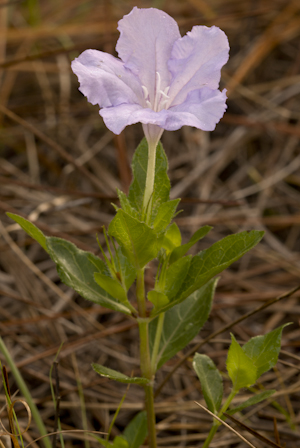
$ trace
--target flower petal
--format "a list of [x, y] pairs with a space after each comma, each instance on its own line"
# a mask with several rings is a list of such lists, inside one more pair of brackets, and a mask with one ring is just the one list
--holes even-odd
[[124, 62], [126, 67], [139, 77], [142, 85], [146, 87], [149, 93], [150, 101], [153, 105], [156, 89], [157, 72], [159, 73], [161, 82], [160, 88], [163, 90], [170, 84], [171, 79], [171, 75], [168, 69], [167, 62], [171, 55], [172, 48], [175, 41], [180, 38], [180, 33], [177, 24], [174, 19], [164, 12], [153, 8], [145, 9], [141, 9], [134, 7], [132, 11], [117, 23], [120, 34], [116, 47], [119, 56]]
[[102, 116], [107, 127], [117, 135], [127, 126], [139, 122], [158, 126], [163, 129], [171, 131], [180, 129], [184, 125], [192, 126], [206, 131], [210, 131], [214, 130], [216, 125], [222, 117], [226, 109], [226, 90], [221, 91], [204, 88], [190, 93], [184, 103], [177, 106], [172, 107], [168, 110], [164, 109], [159, 112], [155, 112], [151, 109], [146, 109], [138, 105], [132, 104], [124, 104], [114, 107], [105, 108], [100, 111], [100, 115]]
[[78, 77], [80, 84], [79, 90], [83, 93], [92, 104], [99, 104], [100, 107], [106, 107], [118, 105], [124, 103], [137, 103], [144, 100], [141, 86], [137, 77], [127, 69], [124, 66], [123, 62], [111, 55], [97, 50], [86, 50], [77, 58], [72, 63], [72, 70]]
[[142, 112], [148, 110], [137, 104], [122, 104], [115, 107], [110, 107], [101, 109], [99, 113], [102, 116], [106, 126], [110, 130], [115, 134], [120, 134], [123, 129], [128, 125], [134, 124], [140, 121], [139, 112]]
[[186, 98], [189, 92], [205, 86], [211, 89], [218, 89], [222, 67], [228, 60], [229, 47], [228, 40], [224, 32], [215, 26], [209, 28], [205, 26], [195, 26], [186, 35], [175, 42], [172, 51], [171, 57], [168, 63], [169, 68], [173, 76], [173, 78], [169, 93], [173, 105], [182, 103]]
[[[183, 124], [196, 127], [205, 131], [213, 131], [227, 109], [226, 100], [226, 88], [222, 91], [216, 90], [212, 90], [206, 87], [190, 92], [183, 103], [170, 108], [168, 111], [178, 116], [177, 120], [181, 120]], [[168, 126], [164, 129], [172, 130]]]

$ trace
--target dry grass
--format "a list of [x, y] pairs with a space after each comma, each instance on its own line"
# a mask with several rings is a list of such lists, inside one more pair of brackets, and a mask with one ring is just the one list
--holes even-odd
[[[33, 0], [14, 2], [7, 8], [3, 0], [0, 5], [0, 209], [2, 224], [0, 230], [0, 322], [1, 334], [30, 389], [49, 432], [53, 430], [54, 410], [49, 387], [49, 370], [60, 344], [64, 340], [59, 362], [62, 429], [83, 428], [75, 367], [77, 363], [86, 403], [88, 428], [106, 430], [126, 388], [97, 376], [89, 366], [94, 361], [127, 373], [138, 374], [137, 327], [125, 317], [85, 301], [61, 284], [52, 262], [39, 246], [5, 216], [5, 211], [13, 211], [31, 219], [47, 234], [61, 236], [72, 241], [82, 248], [98, 253], [95, 235], [113, 218], [116, 186], [127, 191], [130, 181], [130, 162], [134, 149], [142, 137], [141, 127], [137, 125], [126, 129], [122, 135], [114, 136], [104, 126], [96, 108], [90, 105], [78, 91], [77, 79], [70, 70], [70, 61], [83, 49], [94, 48], [113, 53], [117, 37], [116, 22], [134, 6], [158, 6], [177, 19], [183, 34], [196, 24], [218, 25], [227, 33], [231, 46], [231, 59], [222, 72], [222, 85], [229, 90], [228, 111], [213, 134], [187, 128], [163, 135], [163, 142], [170, 161], [172, 196], [181, 196], [183, 213], [177, 219], [185, 238], [205, 223], [214, 225], [214, 230], [196, 249], [202, 249], [227, 234], [246, 229], [264, 229], [266, 233], [263, 242], [221, 276], [212, 314], [196, 342], [271, 299], [299, 285], [300, 263], [300, 129], [300, 3], [296, 0], [172, 0], [141, 1]], [[284, 331], [282, 352], [276, 369], [264, 375], [263, 385], [278, 390], [273, 403], [258, 405], [239, 418], [252, 428], [276, 442], [273, 419], [276, 419], [281, 446], [292, 448], [300, 447], [299, 317], [300, 308], [298, 292], [238, 324], [232, 330], [241, 342], [268, 331], [286, 322], [295, 322]], [[159, 447], [200, 447], [212, 421], [193, 401], [204, 402], [189, 358], [173, 374], [157, 398]], [[132, 385], [111, 434], [118, 434], [137, 410], [142, 408], [142, 390]], [[223, 373], [230, 336], [227, 330], [200, 348], [212, 357]], [[225, 428], [219, 431], [210, 447], [246, 447], [236, 436]], [[184, 354], [180, 354], [158, 372], [158, 385]], [[233, 425], [257, 447], [268, 446]], [[33, 426], [25, 435], [26, 443], [39, 436]], [[149, 268], [147, 278], [149, 286], [153, 283], [153, 271]], [[66, 437], [66, 446], [77, 443]], [[15, 390], [14, 378], [10, 377], [11, 389]], [[229, 383], [225, 379], [225, 390], [229, 391]], [[3, 404], [4, 394], [2, 389], [0, 399]]]

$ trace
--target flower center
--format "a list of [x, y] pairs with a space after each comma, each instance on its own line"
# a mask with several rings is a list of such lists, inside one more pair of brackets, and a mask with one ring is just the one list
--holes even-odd
[[156, 73], [155, 93], [153, 102], [151, 104], [148, 89], [144, 86], [142, 86], [142, 88], [146, 105], [150, 108], [156, 112], [158, 112], [165, 108], [166, 108], [169, 98], [168, 94], [170, 87], [171, 86], [167, 86], [163, 91], [161, 88], [161, 77], [159, 73], [160, 72], [156, 72]]

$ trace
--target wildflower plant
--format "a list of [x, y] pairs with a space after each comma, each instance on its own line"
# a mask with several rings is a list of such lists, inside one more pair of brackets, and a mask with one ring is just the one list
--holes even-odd
[[[104, 234], [109, 255], [100, 247], [103, 258], [79, 249], [69, 241], [54, 237], [47, 237], [34, 225], [20, 216], [9, 214], [27, 233], [38, 241], [56, 264], [61, 280], [85, 298], [105, 307], [128, 315], [138, 323], [140, 342], [140, 377], [131, 377], [98, 364], [93, 365], [94, 370], [101, 375], [123, 383], [141, 385], [145, 391], [145, 412], [137, 414], [121, 436], [112, 441], [99, 439], [101, 444], [108, 447], [139, 448], [148, 433], [149, 448], [156, 447], [154, 396], [155, 374], [163, 365], [196, 336], [208, 318], [217, 281], [214, 277], [256, 245], [262, 238], [263, 232], [253, 230], [228, 236], [193, 256], [187, 254], [190, 248], [207, 235], [211, 227], [205, 226], [196, 231], [189, 241], [183, 245], [179, 228], [173, 220], [180, 199], [169, 200], [170, 182], [167, 174], [168, 164], [160, 139], [164, 130], [173, 131], [186, 125], [212, 132], [226, 110], [226, 90], [219, 91], [221, 68], [228, 61], [229, 46], [227, 36], [217, 27], [196, 26], [182, 38], [177, 23], [164, 12], [153, 8], [140, 10], [136, 7], [119, 21], [120, 36], [116, 48], [119, 58], [97, 50], [86, 50], [72, 62], [72, 68], [80, 83], [80, 90], [92, 104], [98, 104], [105, 125], [117, 135], [128, 125], [141, 122], [145, 136], [135, 152], [132, 163], [133, 178], [128, 195], [118, 190], [120, 206]], [[197, 354], [192, 364], [201, 382], [204, 397], [210, 411], [221, 418], [238, 391], [255, 383], [261, 374], [275, 365], [279, 352], [282, 327], [267, 335], [251, 339], [242, 349], [233, 337], [227, 360], [227, 370], [233, 384], [232, 392], [222, 407], [223, 389], [221, 376], [208, 356]], [[145, 269], [155, 258], [159, 261], [153, 289], [146, 291], [144, 279]], [[219, 425], [215, 423], [204, 447], [208, 446]], [[249, 405], [269, 396], [270, 392], [253, 400]], [[135, 300], [128, 292], [135, 288]]]

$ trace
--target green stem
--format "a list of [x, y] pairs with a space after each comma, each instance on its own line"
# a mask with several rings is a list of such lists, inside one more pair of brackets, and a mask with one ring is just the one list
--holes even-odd
[[[30, 408], [33, 418], [39, 431], [42, 436], [47, 435], [47, 431], [42, 420], [38, 410], [24, 381], [7, 348], [2, 338], [0, 336], [0, 349], [4, 356], [6, 361], [10, 368], [15, 380], [17, 383], [19, 388], [27, 403]], [[43, 441], [45, 448], [51, 448], [51, 442], [49, 437], [44, 437]]]
[[[208, 436], [203, 445], [202, 448], [208, 448], [219, 427], [222, 424], [218, 421], [214, 420], [213, 426], [212, 427], [208, 435]], [[228, 408], [233, 399], [238, 392], [239, 391], [233, 390], [228, 397], [218, 414], [218, 418], [222, 418], [223, 414]]]
[[[218, 414], [218, 417], [221, 418], [224, 412], [226, 412], [233, 399], [237, 394], [240, 391], [233, 389], [222, 407]], [[221, 424], [220, 422], [219, 425]]]
[[208, 448], [210, 444], [210, 443], [215, 435], [220, 424], [219, 422], [215, 421], [214, 421], [213, 425], [202, 447], [203, 448]]
[[137, 272], [136, 288], [136, 292], [138, 308], [139, 316], [143, 318], [147, 317], [146, 316], [146, 300], [145, 295], [144, 274], [144, 269], [139, 269]]
[[148, 143], [148, 161], [145, 188], [143, 206], [144, 211], [147, 213], [146, 218], [146, 222], [149, 223], [151, 215], [152, 204], [152, 200], [154, 185], [155, 174], [155, 170], [156, 152], [157, 142]]
[[136, 290], [139, 314], [141, 316], [136, 320], [138, 320], [140, 339], [140, 364], [142, 376], [149, 380], [149, 384], [144, 386], [145, 394], [145, 406], [147, 414], [148, 434], [149, 448], [156, 448], [157, 445], [156, 440], [156, 421], [154, 409], [153, 379], [153, 374], [151, 366], [149, 343], [149, 320], [146, 315], [146, 303], [144, 279], [144, 269], [142, 269], [137, 271], [137, 283]]
[[158, 315], [158, 321], [156, 331], [154, 343], [152, 352], [151, 365], [152, 372], [156, 372], [157, 364], [157, 356], [158, 354], [161, 337], [163, 326], [165, 312]]
[[149, 448], [156, 448], [156, 427], [155, 429], [156, 421], [154, 407], [153, 380], [153, 376], [151, 367], [149, 345], [149, 340], [148, 331], [149, 323], [148, 319], [138, 319], [139, 326], [140, 340], [140, 360], [141, 370], [142, 376], [149, 379], [149, 384], [144, 386], [145, 394], [145, 406], [147, 413], [148, 435]]

